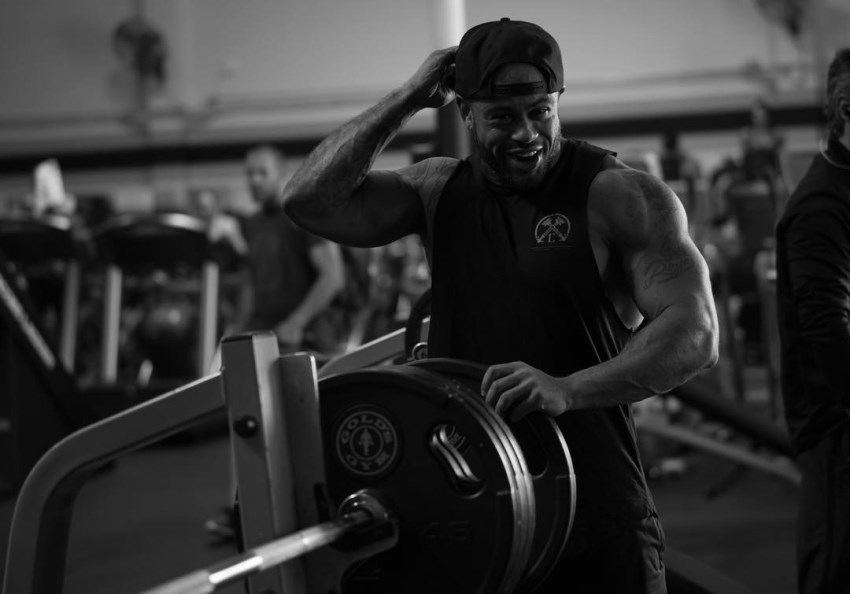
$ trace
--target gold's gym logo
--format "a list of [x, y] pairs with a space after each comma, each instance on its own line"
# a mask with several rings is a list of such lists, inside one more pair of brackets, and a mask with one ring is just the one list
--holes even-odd
[[363, 477], [375, 477], [390, 469], [398, 456], [399, 450], [398, 437], [395, 428], [386, 416], [371, 409], [360, 409], [347, 415], [339, 425], [336, 434], [336, 452], [339, 460], [350, 472]]
[[546, 216], [539, 220], [535, 227], [534, 234], [537, 245], [544, 246], [551, 244], [555, 244], [564, 243], [570, 235], [570, 222], [566, 215], [559, 213], [554, 213]]

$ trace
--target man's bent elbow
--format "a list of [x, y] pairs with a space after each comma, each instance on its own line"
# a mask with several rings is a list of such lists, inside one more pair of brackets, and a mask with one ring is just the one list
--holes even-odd
[[710, 341], [705, 341], [708, 343], [705, 349], [705, 361], [703, 366], [703, 370], [713, 368], [719, 360], [719, 338], [716, 331], [714, 332]]
[[305, 189], [290, 189], [286, 187], [278, 197], [278, 203], [289, 218], [297, 225], [315, 234], [328, 239], [335, 239], [328, 234], [328, 223], [331, 218], [331, 212], [327, 207], [322, 198]]
[[306, 192], [299, 191], [291, 182], [284, 187], [278, 197], [278, 204], [290, 218], [296, 221], [302, 216], [305, 208], [309, 203], [309, 198]]
[[690, 326], [686, 335], [682, 335], [681, 341], [676, 349], [680, 355], [675, 359], [677, 363], [671, 368], [666, 383], [658, 393], [665, 393], [673, 390], [691, 379], [700, 373], [713, 367], [719, 359], [719, 336], [716, 318], [712, 320], [712, 316], [707, 316], [703, 320]]
[[694, 372], [697, 373], [711, 368], [719, 361], [719, 331], [716, 316], [708, 315], [694, 332], [693, 349], [693, 355], [695, 367]]

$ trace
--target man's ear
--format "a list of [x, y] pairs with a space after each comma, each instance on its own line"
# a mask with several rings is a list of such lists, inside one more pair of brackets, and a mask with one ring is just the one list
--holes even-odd
[[462, 118], [467, 129], [472, 130], [473, 128], [473, 120], [471, 112], [471, 105], [467, 101], [460, 97], [456, 97], [456, 103], [460, 114]]

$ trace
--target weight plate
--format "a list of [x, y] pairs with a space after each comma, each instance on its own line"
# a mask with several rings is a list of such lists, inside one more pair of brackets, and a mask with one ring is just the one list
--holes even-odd
[[[480, 390], [473, 390], [468, 383], [446, 374], [430, 369], [427, 371], [436, 373], [451, 383], [454, 389], [463, 390], [471, 404], [492, 428], [506, 446], [516, 473], [518, 489], [525, 508], [522, 514], [528, 518], [521, 535], [513, 549], [510, 563], [506, 571], [505, 583], [507, 591], [513, 592], [525, 573], [531, 554], [537, 516], [533, 480], [528, 468], [522, 449], [505, 421], [483, 402], [480, 396]], [[420, 370], [428, 369], [428, 363], [408, 365], [413, 369]]]
[[521, 450], [510, 430], [501, 418], [481, 400], [480, 396], [463, 383], [441, 374], [426, 370], [421, 366], [409, 366], [404, 368], [406, 373], [427, 373], [435, 381], [446, 383], [449, 390], [460, 391], [475, 414], [491, 427], [493, 439], [502, 445], [513, 470], [514, 486], [519, 496], [518, 500], [519, 506], [514, 512], [518, 522], [519, 536], [514, 541], [502, 586], [499, 591], [513, 592], [522, 578], [530, 556], [536, 518], [533, 486], [531, 477]]
[[[537, 521], [528, 565], [517, 592], [531, 592], [547, 577], [566, 547], [574, 521], [576, 501], [576, 481], [570, 453], [562, 432], [552, 418], [541, 413], [529, 414], [519, 421], [507, 423], [522, 451], [532, 477]], [[480, 397], [480, 388], [487, 366], [461, 360], [444, 358], [433, 358], [410, 362], [410, 366], [421, 367], [444, 375], [465, 384]]]
[[337, 504], [350, 494], [366, 487], [377, 489], [387, 499], [399, 522], [399, 543], [393, 549], [370, 558], [351, 568], [344, 579], [343, 593], [436, 592], [499, 592], [514, 542], [520, 535], [516, 513], [521, 506], [509, 458], [488, 424], [483, 421], [457, 391], [448, 388], [442, 378], [406, 373], [399, 368], [387, 366], [327, 377], [319, 382], [320, 409], [325, 445], [325, 460], [329, 494]]

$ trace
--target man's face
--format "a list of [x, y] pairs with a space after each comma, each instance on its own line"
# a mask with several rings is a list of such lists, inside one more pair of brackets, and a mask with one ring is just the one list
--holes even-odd
[[281, 171], [281, 165], [272, 153], [264, 151], [258, 151], [249, 154], [246, 158], [245, 168], [248, 185], [254, 200], [259, 203], [264, 203], [275, 199], [280, 189]]
[[[488, 166], [488, 175], [495, 183], [515, 191], [525, 191], [537, 188], [557, 161], [560, 154], [560, 122], [558, 114], [558, 103], [559, 93], [539, 93], [494, 99], [461, 103], [461, 112], [472, 135], [474, 153]], [[521, 84], [543, 79], [538, 70], [530, 65], [516, 64], [504, 68], [497, 76], [495, 84]]]

